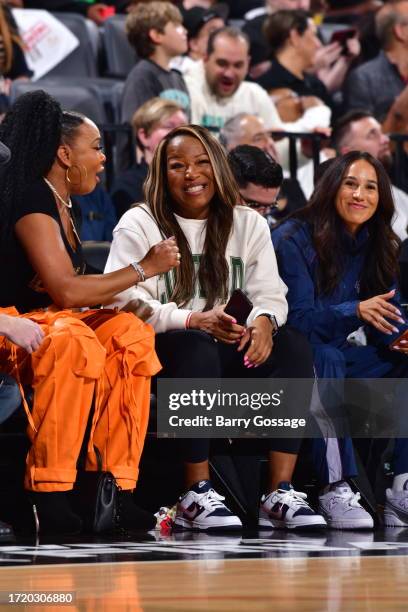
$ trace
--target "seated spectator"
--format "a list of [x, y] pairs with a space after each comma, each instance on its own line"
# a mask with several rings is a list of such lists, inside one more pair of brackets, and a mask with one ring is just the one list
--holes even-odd
[[[407, 349], [391, 350], [389, 344], [407, 328], [397, 290], [399, 241], [390, 226], [394, 209], [389, 180], [381, 163], [368, 153], [355, 151], [334, 160], [320, 179], [308, 206], [295, 214], [272, 232], [280, 272], [288, 287], [289, 323], [308, 337], [313, 347], [315, 369], [318, 379], [371, 378], [389, 377], [404, 378], [408, 376]], [[337, 440], [331, 437], [315, 447], [316, 466], [320, 466], [320, 485], [319, 508], [331, 527], [342, 529], [372, 527], [372, 519], [359, 504], [359, 494], [354, 494], [345, 480], [357, 473], [352, 446], [349, 439]], [[394, 478], [392, 488], [386, 491], [385, 524], [389, 526], [408, 526], [408, 440], [396, 439], [393, 462]], [[366, 346], [353, 346], [347, 341], [348, 335], [364, 324], [369, 340]], [[336, 403], [336, 392], [329, 398]], [[335, 410], [342, 409], [336, 404]]]
[[275, 144], [270, 132], [266, 129], [264, 120], [256, 115], [248, 113], [240, 113], [226, 122], [220, 132], [219, 140], [224, 147], [229, 151], [239, 145], [250, 145], [261, 149], [270, 155], [273, 159], [277, 160], [278, 156]]
[[377, 33], [380, 43], [381, 50], [377, 57], [363, 64], [351, 72], [345, 84], [344, 93], [346, 110], [359, 109], [366, 109], [382, 124], [385, 132], [399, 132], [398, 123], [407, 113], [407, 95], [406, 86], [408, 75], [408, 34], [406, 25], [408, 20], [408, 0], [402, 0], [398, 2], [390, 2], [380, 9], [376, 16]]
[[247, 74], [249, 63], [249, 50], [247, 37], [238, 29], [227, 27], [212, 33], [209, 38], [207, 54], [203, 62], [199, 62], [195, 70], [188, 73], [186, 79], [191, 99], [192, 122], [207, 127], [216, 135], [227, 120], [241, 113], [255, 114], [262, 118], [267, 129], [282, 129], [290, 131], [303, 130], [310, 131], [310, 123], [314, 128], [321, 127], [327, 127], [330, 116], [330, 111], [325, 112], [326, 108], [322, 105], [319, 113], [309, 120], [309, 127], [304, 126], [303, 117], [294, 123], [284, 124], [280, 119], [273, 103], [266, 92], [258, 85], [244, 80]]
[[131, 493], [137, 483], [139, 462], [147, 426], [150, 398], [150, 377], [161, 368], [154, 351], [154, 332], [132, 313], [86, 309], [92, 305], [110, 303], [116, 294], [145, 278], [162, 273], [178, 265], [178, 250], [173, 238], [158, 244], [138, 262], [110, 275], [83, 275], [85, 268], [80, 242], [71, 212], [71, 196], [87, 194], [96, 188], [105, 160], [100, 144], [101, 136], [94, 123], [80, 114], [63, 111], [58, 103], [43, 91], [34, 91], [19, 97], [0, 126], [1, 137], [11, 150], [11, 160], [0, 177], [1, 206], [0, 211], [0, 257], [3, 279], [0, 288], [0, 307], [7, 307], [6, 314], [38, 323], [45, 335], [41, 346], [31, 354], [2, 337], [0, 344], [2, 369], [15, 377], [20, 384], [33, 386], [34, 398], [31, 412], [23, 398], [29, 425], [27, 431], [31, 444], [26, 463], [25, 487], [37, 509], [42, 533], [78, 533], [83, 521], [71, 510], [68, 492], [73, 488], [77, 472], [76, 467], [93, 401], [95, 410], [87, 449], [86, 470], [99, 470], [95, 447], [100, 451], [103, 469], [112, 472], [121, 488], [121, 521], [124, 527], [151, 529], [155, 523], [154, 517], [136, 508]]
[[187, 123], [187, 118], [181, 107], [173, 101], [160, 98], [153, 98], [142, 105], [134, 115], [132, 121], [133, 132], [138, 150], [136, 156], [140, 161], [123, 173], [118, 175], [114, 182], [111, 193], [118, 220], [134, 203], [143, 201], [143, 185], [148, 173], [148, 168], [152, 160], [155, 149], [161, 140], [173, 129]]
[[257, 82], [268, 91], [279, 88], [289, 88], [301, 96], [312, 96], [318, 98], [333, 110], [334, 106], [333, 99], [323, 82], [308, 72], [313, 68], [317, 51], [323, 46], [317, 35], [316, 26], [305, 11], [297, 11], [279, 10], [268, 17], [264, 30], [266, 39], [270, 47], [273, 58], [270, 69], [258, 78]]
[[[263, 150], [268, 156], [277, 161], [279, 160], [273, 139], [270, 134], [265, 128], [263, 120], [255, 115], [242, 113], [227, 121], [220, 133], [220, 143], [230, 152], [240, 145], [250, 145], [250, 149], [248, 149], [248, 159], [243, 156], [242, 163], [247, 163], [249, 168], [256, 162], [254, 156], [251, 152], [253, 147]], [[302, 191], [296, 179], [285, 178], [280, 188], [278, 206], [280, 214], [275, 207], [274, 213], [276, 218], [280, 218], [289, 212], [294, 210], [306, 204], [306, 201]], [[264, 157], [257, 158], [257, 160], [265, 166], [271, 164], [272, 160], [267, 161]]]
[[[351, 111], [345, 115], [337, 122], [333, 134], [333, 143], [337, 151], [342, 155], [351, 151], [366, 151], [381, 162], [388, 171], [391, 171], [392, 160], [389, 137], [383, 132], [380, 124], [369, 112], [355, 110], [357, 111]], [[403, 242], [408, 236], [408, 196], [405, 192], [391, 184], [392, 193], [395, 205], [395, 211], [392, 222], [392, 229]]]
[[80, 230], [79, 234], [82, 241], [112, 241], [112, 232], [117, 220], [115, 209], [111, 197], [100, 184], [98, 185], [91, 193], [75, 197], [75, 203], [77, 203], [80, 218], [79, 222]]
[[281, 211], [280, 206], [279, 193], [283, 180], [283, 172], [281, 166], [266, 153], [257, 147], [246, 145], [239, 145], [231, 150], [228, 155], [228, 162], [239, 188], [239, 192], [243, 202], [265, 217], [270, 227], [279, 220]]
[[188, 93], [183, 77], [178, 71], [170, 68], [170, 62], [174, 57], [184, 54], [187, 50], [187, 38], [180, 11], [169, 2], [154, 1], [139, 4], [131, 11], [126, 21], [126, 31], [129, 42], [141, 59], [131, 71], [127, 77], [123, 94], [121, 116], [123, 122], [130, 122], [134, 114], [141, 105], [148, 100], [157, 96], [175, 101], [188, 113], [190, 103]]
[[[281, 10], [300, 10], [309, 11], [312, 3], [308, 0], [266, 0], [263, 11], [255, 15], [256, 11], [249, 13], [243, 31], [249, 36], [251, 43], [250, 53], [251, 57], [251, 65], [249, 73], [252, 79], [257, 80], [271, 68], [270, 47], [265, 34], [265, 28], [269, 15]], [[314, 74], [324, 83], [330, 93], [340, 89], [351, 64], [360, 53], [360, 45], [356, 37], [347, 41], [347, 54], [343, 53], [343, 46], [336, 42], [323, 45], [316, 51], [314, 63], [310, 70]]]
[[176, 58], [171, 62], [171, 66], [179, 70], [180, 72], [185, 73], [192, 67], [196, 61], [201, 60], [205, 57], [207, 49], [209, 35], [214, 31], [224, 26], [228, 15], [228, 7], [225, 5], [214, 5], [214, 7], [207, 9], [197, 6], [188, 10], [181, 10], [183, 18], [183, 24], [187, 31], [188, 43], [188, 51], [186, 55]]
[[[178, 127], [165, 137], [156, 150], [146, 185], [146, 203], [133, 208], [124, 215], [115, 229], [106, 272], [116, 270], [157, 241], [161, 234], [177, 237], [181, 253], [181, 265], [175, 276], [165, 275], [155, 282], [146, 281], [114, 298], [113, 305], [120, 305], [139, 298], [151, 306], [153, 313], [148, 319], [157, 331], [156, 346], [163, 368], [163, 376], [180, 378], [265, 377], [313, 377], [309, 349], [302, 336], [285, 327], [286, 311], [285, 289], [277, 273], [269, 229], [265, 220], [247, 206], [239, 206], [240, 196], [222, 147], [208, 131], [198, 126]], [[223, 503], [223, 498], [213, 490], [209, 477], [210, 439], [180, 440], [185, 464], [185, 484], [187, 491], [178, 502], [175, 521], [178, 528], [205, 530], [211, 528], [235, 529], [241, 527], [241, 521]], [[269, 475], [268, 488], [260, 503], [260, 525], [267, 528], [324, 526], [324, 521], [306, 504], [306, 495], [295, 492], [290, 484], [299, 446], [299, 440], [268, 439]], [[254, 306], [245, 326], [238, 325], [234, 318], [224, 313], [223, 307], [233, 290], [239, 286], [247, 292]], [[305, 397], [305, 407], [311, 398]]]
[[302, 10], [309, 11], [310, 7], [310, 0], [265, 0], [263, 8], [256, 8], [250, 11], [245, 16], [246, 20], [243, 29], [250, 41], [251, 70], [250, 74], [252, 78], [256, 79], [269, 69], [271, 64], [270, 59], [270, 49], [267, 41], [264, 35], [264, 26], [268, 16], [279, 10]]
[[323, 24], [344, 24], [354, 28], [358, 31], [358, 36], [361, 43], [361, 52], [359, 60], [364, 62], [374, 58], [378, 54], [379, 44], [376, 34], [375, 21], [376, 12], [383, 6], [382, 0], [325, 0], [325, 6]]

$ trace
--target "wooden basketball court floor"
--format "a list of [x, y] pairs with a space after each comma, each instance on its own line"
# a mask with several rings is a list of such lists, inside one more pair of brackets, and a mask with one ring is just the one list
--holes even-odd
[[[176, 611], [180, 610], [219, 611], [337, 611], [408, 610], [408, 529], [390, 529], [385, 531], [287, 533], [283, 531], [246, 533], [232, 536], [183, 533], [166, 536], [155, 534], [105, 540], [87, 539], [68, 541], [13, 542], [0, 544], [0, 610], [77, 610]], [[38, 594], [73, 593], [73, 603], [64, 605], [60, 603], [34, 604], [10, 603], [10, 595], [16, 600], [17, 593]]]

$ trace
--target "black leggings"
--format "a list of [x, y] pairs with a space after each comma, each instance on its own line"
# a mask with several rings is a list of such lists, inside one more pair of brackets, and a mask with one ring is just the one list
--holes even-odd
[[[275, 337], [272, 353], [264, 363], [256, 368], [245, 368], [243, 361], [245, 350], [237, 353], [237, 346], [214, 341], [213, 337], [204, 332], [196, 330], [176, 330], [158, 334], [156, 338], [156, 351], [164, 370], [159, 373], [160, 378], [302, 378], [314, 378], [312, 350], [306, 338], [295, 329], [286, 326], [281, 328]], [[210, 439], [179, 439], [183, 460], [194, 463], [207, 460], [209, 455]], [[301, 439], [290, 439], [270, 438], [261, 442], [267, 444], [269, 450], [291, 453], [298, 453]], [[303, 399], [310, 404], [310, 396]], [[310, 384], [310, 394], [313, 389]]]

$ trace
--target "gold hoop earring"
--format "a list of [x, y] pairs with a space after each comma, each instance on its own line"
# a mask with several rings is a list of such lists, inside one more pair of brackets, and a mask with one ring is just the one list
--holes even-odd
[[[81, 170], [79, 166], [73, 166], [71, 167], [67, 167], [65, 175], [66, 181], [66, 182], [75, 187], [80, 187], [82, 180], [81, 174]], [[76, 181], [72, 179], [75, 178], [70, 176], [70, 171], [74, 172], [74, 171], [78, 172], [79, 181]]]

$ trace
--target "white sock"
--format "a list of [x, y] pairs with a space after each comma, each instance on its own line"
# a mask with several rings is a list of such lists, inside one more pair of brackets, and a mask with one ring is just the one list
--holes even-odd
[[392, 488], [395, 491], [403, 491], [404, 489], [408, 489], [408, 485], [406, 486], [405, 486], [408, 480], [408, 473], [405, 473], [394, 476]]

